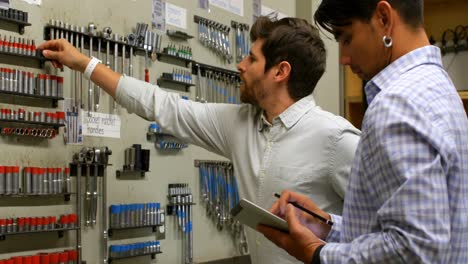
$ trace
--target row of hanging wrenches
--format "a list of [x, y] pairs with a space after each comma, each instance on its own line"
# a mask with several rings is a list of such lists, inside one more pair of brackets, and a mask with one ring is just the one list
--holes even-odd
[[[168, 188], [168, 192], [169, 206], [172, 208], [171, 213], [174, 213], [177, 218], [177, 223], [179, 228], [183, 235], [184, 251], [184, 264], [193, 264], [193, 225], [192, 218], [193, 220], [192, 206], [196, 204], [193, 201], [193, 197], [192, 193], [188, 184], [184, 183], [179, 183], [177, 184], [169, 184]], [[169, 209], [168, 212], [169, 215]]]
[[[103, 60], [101, 43], [102, 45], [102, 39], [109, 41], [112, 30], [108, 27], [101, 31], [97, 31], [97, 26], [91, 22], [86, 26], [80, 26], [74, 25], [57, 20], [51, 19], [46, 28], [46, 39], [64, 39], [69, 42], [83, 54], [87, 46], [89, 57], [94, 56], [95, 45], [97, 54], [95, 57], [101, 60]], [[87, 112], [98, 111], [100, 107], [100, 90], [89, 80], [86, 88], [84, 84], [82, 73], [76, 72], [71, 72], [73, 80], [72, 85], [72, 94], [74, 98], [74, 107], [73, 112], [77, 112], [79, 108], [85, 108], [83, 90], [87, 88]], [[109, 61], [110, 54], [109, 51], [109, 46], [108, 44], [105, 52], [106, 56], [106, 61]], [[95, 38], [97, 41], [97, 46], [94, 42]]]
[[206, 102], [219, 103], [240, 104], [240, 78], [238, 73], [212, 67], [197, 63], [193, 67], [195, 70], [197, 75], [197, 79], [195, 95], [196, 101], [206, 103]]
[[236, 53], [236, 59], [237, 63], [241, 62], [245, 57], [249, 55], [250, 47], [249, 26], [248, 24], [245, 24], [234, 21], [231, 21], [231, 27], [233, 27], [236, 31], [236, 37], [235, 35], [236, 43], [236, 49], [235, 47]]
[[229, 63], [233, 63], [233, 58], [231, 50], [231, 43], [229, 35], [230, 31], [230, 27], [214, 21], [204, 18], [197, 16], [194, 17], [194, 22], [198, 24], [198, 36], [199, 40], [204, 46], [208, 47], [213, 50], [222, 58]]
[[220, 231], [226, 226], [230, 230], [233, 237], [239, 240], [239, 250], [241, 254], [246, 254], [248, 251], [246, 237], [242, 226], [238, 221], [234, 221], [231, 215], [231, 211], [239, 201], [238, 187], [232, 163], [231, 162], [223, 161], [196, 160], [195, 165], [199, 170], [200, 191], [201, 199], [204, 203], [206, 207], [207, 215], [211, 217]]
[[[113, 33], [111, 27], [105, 27], [100, 31], [95, 24], [91, 22], [86, 26], [80, 26], [74, 25], [57, 20], [51, 19], [45, 29], [45, 39], [65, 39], [78, 49], [83, 53], [87, 48], [89, 56], [94, 56], [105, 63], [108, 68], [111, 68], [111, 55], [113, 58], [112, 69], [116, 72], [133, 76], [133, 57], [136, 53], [136, 49], [144, 52], [146, 70], [148, 70], [148, 64], [147, 60], [150, 56], [154, 61], [156, 58], [156, 52], [161, 45], [162, 36], [147, 30], [147, 24], [142, 24], [138, 23], [135, 32], [127, 35]], [[97, 112], [100, 108], [101, 91], [90, 81], [86, 87], [83, 81], [83, 75], [75, 71], [72, 75], [75, 81], [72, 84], [72, 94], [74, 98], [74, 108], [85, 108], [83, 91], [87, 88], [87, 108], [88, 112], [94, 111]], [[114, 113], [118, 110], [115, 101], [113, 101], [113, 109]], [[121, 62], [119, 62], [119, 56], [121, 56]]]
[[[85, 202], [84, 206], [85, 216], [85, 226], [88, 227], [95, 226], [97, 222], [98, 195], [103, 192], [98, 192], [98, 186], [99, 168], [100, 166], [104, 168], [108, 165], [109, 157], [113, 152], [107, 147], [83, 147], [80, 151], [74, 154], [73, 158], [73, 162], [79, 166], [83, 165], [86, 167], [85, 188]], [[105, 177], [104, 173], [106, 169], [102, 169], [102, 176]], [[101, 199], [105, 199], [104, 194], [103, 194]], [[91, 169], [93, 169], [93, 173], [91, 173]], [[104, 207], [103, 210], [107, 210]]]

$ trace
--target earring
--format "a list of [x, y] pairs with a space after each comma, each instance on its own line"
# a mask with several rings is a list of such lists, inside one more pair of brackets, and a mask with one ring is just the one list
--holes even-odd
[[393, 40], [391, 36], [387, 37], [389, 36], [383, 36], [382, 41], [385, 47], [388, 48], [392, 47], [393, 43]]

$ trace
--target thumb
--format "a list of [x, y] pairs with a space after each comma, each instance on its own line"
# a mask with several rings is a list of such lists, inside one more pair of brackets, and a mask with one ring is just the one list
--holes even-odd
[[55, 60], [59, 60], [60, 54], [61, 53], [57, 51], [47, 50], [43, 50], [42, 52], [43, 56], [47, 58], [48, 59]]

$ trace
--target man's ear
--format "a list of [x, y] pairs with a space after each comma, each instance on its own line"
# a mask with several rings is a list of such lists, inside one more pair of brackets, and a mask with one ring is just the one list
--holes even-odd
[[383, 31], [390, 35], [391, 32], [393, 27], [394, 19], [393, 14], [394, 12], [392, 6], [386, 1], [380, 1], [377, 5], [375, 12], [378, 19], [379, 26], [382, 27]]
[[287, 81], [289, 79], [291, 72], [291, 65], [286, 61], [282, 61], [277, 65], [276, 70], [275, 80], [279, 82], [283, 81]]

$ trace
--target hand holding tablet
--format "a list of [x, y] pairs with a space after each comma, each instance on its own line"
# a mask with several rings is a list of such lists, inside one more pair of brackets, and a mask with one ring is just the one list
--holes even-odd
[[246, 199], [242, 199], [231, 211], [231, 213], [235, 219], [239, 221], [239, 222], [248, 226], [255, 230], [256, 230], [257, 226], [261, 224], [277, 229], [287, 233], [289, 232], [288, 225], [286, 221], [275, 215]]

